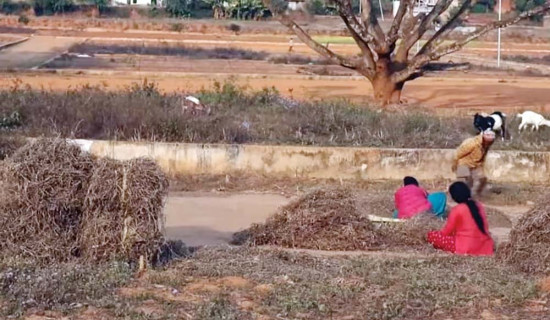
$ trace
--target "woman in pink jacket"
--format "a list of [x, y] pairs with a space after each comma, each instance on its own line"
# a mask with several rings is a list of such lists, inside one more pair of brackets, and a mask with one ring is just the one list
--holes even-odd
[[425, 212], [431, 212], [438, 216], [444, 215], [446, 204], [446, 193], [440, 192], [429, 194], [424, 189], [420, 187], [417, 180], [413, 177], [408, 176], [404, 178], [404, 186], [395, 193], [395, 205], [394, 218], [405, 219], [411, 218], [420, 213]]
[[452, 198], [459, 204], [451, 210], [446, 224], [441, 230], [428, 232], [427, 239], [435, 248], [458, 254], [475, 255], [493, 255], [494, 244], [490, 234], [486, 214], [483, 206], [480, 202], [474, 201], [471, 197], [471, 192], [468, 186], [463, 182], [454, 182], [449, 189]]

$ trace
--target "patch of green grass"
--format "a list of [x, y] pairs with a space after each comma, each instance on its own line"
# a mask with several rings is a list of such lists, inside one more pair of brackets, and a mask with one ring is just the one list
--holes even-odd
[[325, 44], [327, 43], [332, 44], [355, 44], [354, 40], [350, 37], [342, 36], [314, 36], [313, 39], [320, 43]]

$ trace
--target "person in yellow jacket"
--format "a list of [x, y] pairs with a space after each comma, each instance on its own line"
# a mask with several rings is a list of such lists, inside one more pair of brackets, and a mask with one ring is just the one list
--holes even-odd
[[487, 130], [476, 136], [465, 140], [457, 149], [455, 158], [452, 169], [456, 172], [457, 180], [465, 182], [473, 190], [475, 195], [479, 196], [483, 190], [487, 182], [487, 179], [484, 173], [484, 164], [486, 156], [495, 139], [495, 134], [492, 130]]

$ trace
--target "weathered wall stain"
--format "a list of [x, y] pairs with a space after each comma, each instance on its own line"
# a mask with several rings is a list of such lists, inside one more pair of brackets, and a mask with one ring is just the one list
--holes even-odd
[[[454, 174], [451, 170], [455, 150], [447, 149], [402, 149], [284, 146], [246, 145], [213, 145], [170, 143], [97, 141], [80, 141], [73, 141], [94, 155], [122, 160], [140, 157], [148, 157], [156, 160], [161, 167], [170, 175], [194, 173], [229, 173], [233, 171], [245, 171], [280, 176], [353, 179], [400, 179], [406, 175], [413, 175], [420, 179], [454, 178]], [[550, 152], [490, 151], [486, 163], [486, 173], [491, 180], [517, 182], [550, 182]]]

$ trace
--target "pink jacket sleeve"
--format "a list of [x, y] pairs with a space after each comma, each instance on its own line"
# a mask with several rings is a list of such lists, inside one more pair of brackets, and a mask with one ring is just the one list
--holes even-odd
[[456, 210], [451, 210], [450, 214], [444, 227], [440, 231], [442, 235], [447, 236], [454, 235], [457, 224], [459, 214], [458, 210], [454, 209]]

